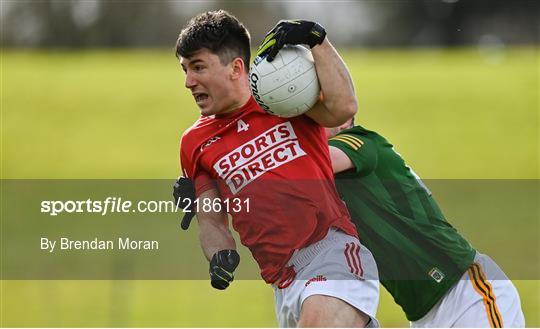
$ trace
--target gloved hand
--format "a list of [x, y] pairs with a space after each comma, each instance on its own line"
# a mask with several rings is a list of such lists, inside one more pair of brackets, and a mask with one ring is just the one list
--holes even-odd
[[177, 207], [184, 210], [184, 214], [183, 218], [181, 222], [181, 227], [184, 231], [188, 229], [191, 221], [195, 215], [195, 201], [196, 199], [194, 186], [191, 180], [188, 178], [182, 176], [177, 179], [174, 185], [173, 190], [173, 196]]
[[210, 262], [210, 268], [209, 272], [211, 280], [211, 285], [215, 288], [221, 290], [225, 290], [234, 279], [234, 271], [238, 265], [240, 261], [240, 257], [236, 250], [221, 250], [214, 254]]
[[257, 51], [257, 56], [262, 56], [267, 55], [266, 59], [269, 63], [272, 61], [283, 46], [289, 44], [293, 45], [302, 44], [308, 45], [311, 48], [323, 42], [326, 36], [326, 31], [322, 26], [315, 22], [300, 20], [281, 20], [265, 37], [261, 45]]

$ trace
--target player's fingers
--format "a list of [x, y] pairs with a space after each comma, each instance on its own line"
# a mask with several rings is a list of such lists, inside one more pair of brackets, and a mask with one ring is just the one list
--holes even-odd
[[281, 48], [283, 47], [283, 34], [280, 34], [274, 45], [268, 50], [268, 54], [266, 58], [268, 62], [272, 62]]
[[[258, 49], [256, 54], [257, 56], [261, 56], [264, 54], [265, 50], [272, 46], [273, 43], [275, 43], [275, 39], [273, 42], [274, 37], [279, 26], [277, 25], [265, 35], [264, 39]], [[272, 40], [272, 44], [267, 44]]]
[[214, 278], [218, 278], [220, 279], [228, 282], [232, 282], [234, 278], [234, 274], [230, 272], [229, 272], [224, 269], [220, 267], [215, 267], [213, 273]]
[[182, 197], [181, 195], [178, 199], [177, 206], [182, 209], [185, 209], [191, 205], [192, 201], [193, 200], [187, 197]]
[[192, 220], [195, 215], [195, 214], [192, 210], [191, 212], [187, 212], [185, 213], [181, 222], [181, 227], [183, 230], [187, 230], [189, 227]]
[[275, 31], [270, 31], [265, 37], [258, 49], [258, 51], [261, 51], [265, 49], [263, 49], [270, 40], [274, 37], [275, 33]]
[[211, 281], [212, 288], [213, 286], [215, 289], [222, 290], [226, 289], [229, 285], [229, 283], [225, 281], [218, 279], [214, 280], [213, 278]]
[[275, 48], [270, 48], [272, 49], [269, 49], [267, 57], [266, 55], [266, 59], [268, 62], [272, 62], [274, 60], [275, 54], [277, 54], [276, 50], [275, 52], [274, 49]]
[[217, 266], [216, 266], [210, 274], [211, 281], [211, 285], [215, 288], [221, 290], [226, 289], [233, 280], [234, 277], [228, 272], [224, 270]]
[[[257, 51], [257, 56], [263, 56], [268, 50], [270, 48], [276, 43], [276, 40], [273, 38], [271, 38], [261, 45]], [[274, 36], [272, 33], [272, 37]]]

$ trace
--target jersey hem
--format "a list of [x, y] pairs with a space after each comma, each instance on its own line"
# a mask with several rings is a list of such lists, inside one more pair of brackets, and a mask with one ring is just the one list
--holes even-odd
[[410, 321], [417, 321], [423, 318], [443, 297], [459, 280], [459, 278], [454, 280], [447, 280], [445, 285], [439, 287], [441, 287], [436, 294], [433, 294], [433, 298], [429, 300], [430, 301], [424, 305], [426, 306], [419, 308], [422, 310], [412, 314], [405, 312], [406, 317]]
[[474, 258], [477, 252], [474, 249], [472, 253], [472, 258], [467, 266], [463, 269], [461, 269], [459, 276], [456, 276], [456, 279], [446, 281], [447, 284], [442, 286], [437, 292], [432, 299], [429, 300], [429, 303], [426, 303], [424, 307], [420, 308], [423, 311], [419, 311], [411, 315], [405, 311], [406, 316], [409, 321], [417, 321], [423, 318], [444, 296], [461, 278], [463, 275], [474, 262]]

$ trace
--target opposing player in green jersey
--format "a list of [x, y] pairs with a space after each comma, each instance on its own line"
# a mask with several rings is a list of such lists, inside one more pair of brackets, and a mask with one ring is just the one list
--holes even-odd
[[380, 281], [402, 308], [413, 327], [524, 327], [524, 319], [517, 290], [500, 269], [490, 258], [477, 252], [446, 220], [429, 190], [383, 136], [355, 125], [351, 120], [342, 126], [327, 130], [337, 189], [347, 206], [364, 244], [373, 254], [379, 270]]

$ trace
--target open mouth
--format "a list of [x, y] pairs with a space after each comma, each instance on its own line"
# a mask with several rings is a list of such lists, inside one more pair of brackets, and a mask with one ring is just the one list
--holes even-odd
[[208, 94], [202, 93], [200, 94], [198, 94], [194, 95], [195, 100], [198, 104], [199, 103], [206, 101], [208, 98]]

